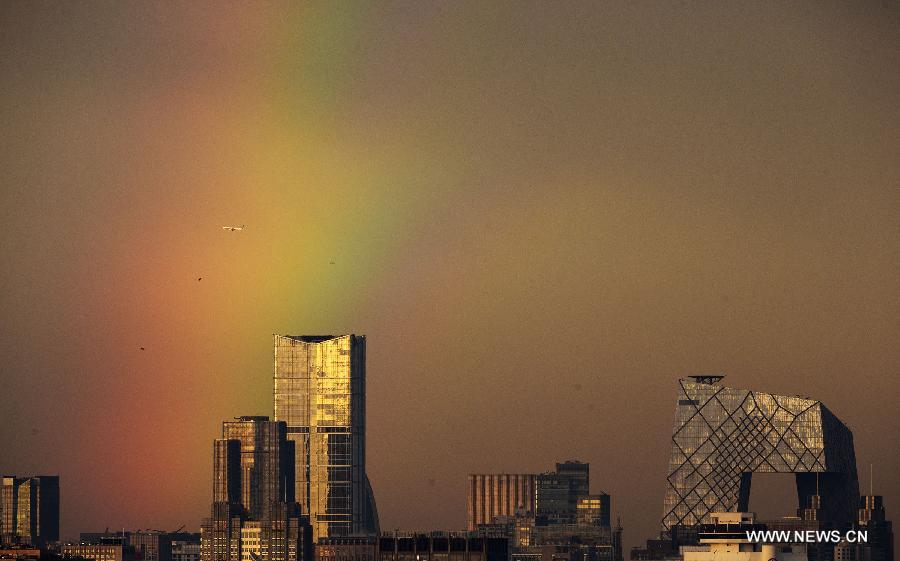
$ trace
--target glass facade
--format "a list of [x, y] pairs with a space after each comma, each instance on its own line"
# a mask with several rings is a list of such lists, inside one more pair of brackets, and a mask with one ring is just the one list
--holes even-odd
[[669, 464], [662, 525], [666, 531], [677, 525], [712, 523], [711, 512], [747, 511], [752, 472], [795, 473], [800, 508], [805, 508], [814, 495], [821, 495], [823, 511], [834, 522], [851, 521], [858, 498], [858, 486], [852, 434], [821, 402], [807, 398], [782, 396], [725, 387], [716, 384], [721, 377], [696, 377], [690, 380], [681, 380]]
[[274, 407], [276, 420], [286, 422], [288, 437], [295, 445], [296, 463], [295, 486], [298, 500], [313, 525], [314, 538], [378, 533], [378, 522], [374, 499], [365, 469], [365, 337], [354, 335], [332, 336], [274, 336]]
[[59, 539], [59, 476], [40, 476], [19, 478], [15, 476], [3, 476], [0, 480], [0, 541], [15, 543], [22, 543], [39, 546]]
[[202, 561], [311, 561], [311, 529], [295, 500], [295, 463], [294, 442], [287, 439], [287, 427], [284, 422], [270, 421], [268, 417], [246, 416], [223, 423], [222, 437], [214, 442], [213, 499], [210, 517], [204, 520], [201, 530], [200, 556]]
[[579, 499], [577, 505], [577, 524], [590, 525], [611, 526], [611, 497], [607, 494], [601, 494], [589, 495]]
[[239, 444], [239, 475], [230, 473], [235, 465], [233, 456], [226, 450], [224, 459], [228, 468], [216, 467], [214, 471], [216, 479], [224, 472], [226, 487], [232, 491], [239, 487], [233, 481], [238, 478], [240, 491], [240, 501], [248, 517], [258, 520], [268, 517], [272, 508], [279, 502], [294, 502], [294, 480], [293, 445], [286, 437], [286, 426], [283, 422], [271, 421], [266, 417], [247, 416], [223, 423], [223, 439], [215, 443], [216, 460], [222, 460], [220, 446], [228, 446], [228, 440]]
[[542, 523], [569, 524], [576, 522], [578, 499], [589, 494], [589, 464], [576, 461], [569, 461], [562, 463], [557, 463], [555, 472], [542, 473], [536, 477], [536, 499], [535, 514]]

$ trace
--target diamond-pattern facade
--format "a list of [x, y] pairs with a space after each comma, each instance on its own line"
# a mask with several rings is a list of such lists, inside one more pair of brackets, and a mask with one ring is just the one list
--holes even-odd
[[663, 527], [665, 531], [676, 525], [689, 525], [712, 522], [711, 512], [748, 511], [752, 472], [796, 473], [800, 508], [806, 507], [810, 496], [818, 492], [827, 515], [836, 522], [851, 520], [858, 497], [858, 488], [852, 434], [821, 402], [807, 398], [783, 396], [725, 387], [709, 381], [681, 380], [668, 472]]

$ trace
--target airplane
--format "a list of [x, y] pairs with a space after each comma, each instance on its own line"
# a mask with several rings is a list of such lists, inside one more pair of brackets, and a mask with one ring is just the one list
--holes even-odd
[[241, 231], [245, 228], [245, 224], [240, 226], [225, 226], [221, 227], [225, 230], [234, 231]]

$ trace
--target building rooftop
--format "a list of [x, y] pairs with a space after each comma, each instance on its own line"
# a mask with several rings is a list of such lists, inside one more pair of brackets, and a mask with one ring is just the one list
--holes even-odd
[[717, 383], [722, 380], [726, 376], [723, 374], [715, 374], [711, 375], [707, 374], [701, 375], [693, 375], [688, 377], [698, 383], [712, 385]]
[[311, 343], [317, 343], [326, 341], [338, 338], [348, 336], [346, 335], [275, 335], [279, 337], [288, 338], [297, 341]]

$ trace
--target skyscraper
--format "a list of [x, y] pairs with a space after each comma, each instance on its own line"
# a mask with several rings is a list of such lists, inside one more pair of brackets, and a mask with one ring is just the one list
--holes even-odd
[[865, 553], [864, 558], [873, 561], [893, 561], [894, 557], [892, 522], [887, 519], [882, 496], [869, 494], [861, 497], [858, 511], [857, 528], [867, 531], [868, 543], [861, 544]]
[[3, 476], [0, 480], [0, 543], [20, 543], [41, 546], [59, 539], [59, 476], [40, 476], [20, 478], [15, 476]]
[[538, 475], [535, 482], [536, 490], [536, 498], [535, 515], [544, 523], [574, 523], [576, 518], [578, 499], [589, 495], [589, 464], [577, 461], [569, 461], [561, 463], [556, 463], [556, 472], [549, 472]]
[[376, 506], [365, 468], [365, 336], [350, 335], [337, 336], [274, 336], [274, 419], [287, 423], [287, 436], [295, 445], [296, 462], [295, 485], [298, 501], [309, 516], [314, 530], [314, 538], [378, 533], [379, 527]]
[[293, 442], [287, 439], [287, 428], [284, 422], [270, 421], [268, 417], [246, 416], [223, 422], [222, 438], [214, 440], [213, 449], [213, 500], [210, 517], [202, 525], [201, 554], [202, 561], [311, 561], [311, 529], [306, 518], [302, 516], [294, 495], [295, 459]]
[[807, 398], [775, 395], [725, 387], [718, 384], [723, 376], [695, 376], [680, 382], [664, 503], [663, 530], [667, 531], [674, 526], [711, 523], [712, 512], [742, 512], [748, 510], [751, 478], [754, 472], [795, 473], [800, 508], [818, 508], [823, 520], [847, 526], [853, 521], [859, 496], [852, 432], [819, 401]]
[[[216, 474], [225, 472], [229, 493], [240, 488], [240, 501], [249, 517], [258, 521], [268, 515], [271, 509], [278, 502], [295, 503], [294, 484], [294, 445], [286, 437], [286, 424], [270, 421], [268, 417], [244, 416], [232, 421], [224, 421], [223, 426], [223, 438], [215, 442], [216, 457], [220, 457], [220, 447], [229, 446], [229, 442], [237, 442], [239, 451], [239, 460], [235, 462], [232, 451], [225, 454], [226, 467], [216, 469]], [[230, 473], [237, 466], [240, 473]], [[239, 485], [233, 479], [239, 480]]]

